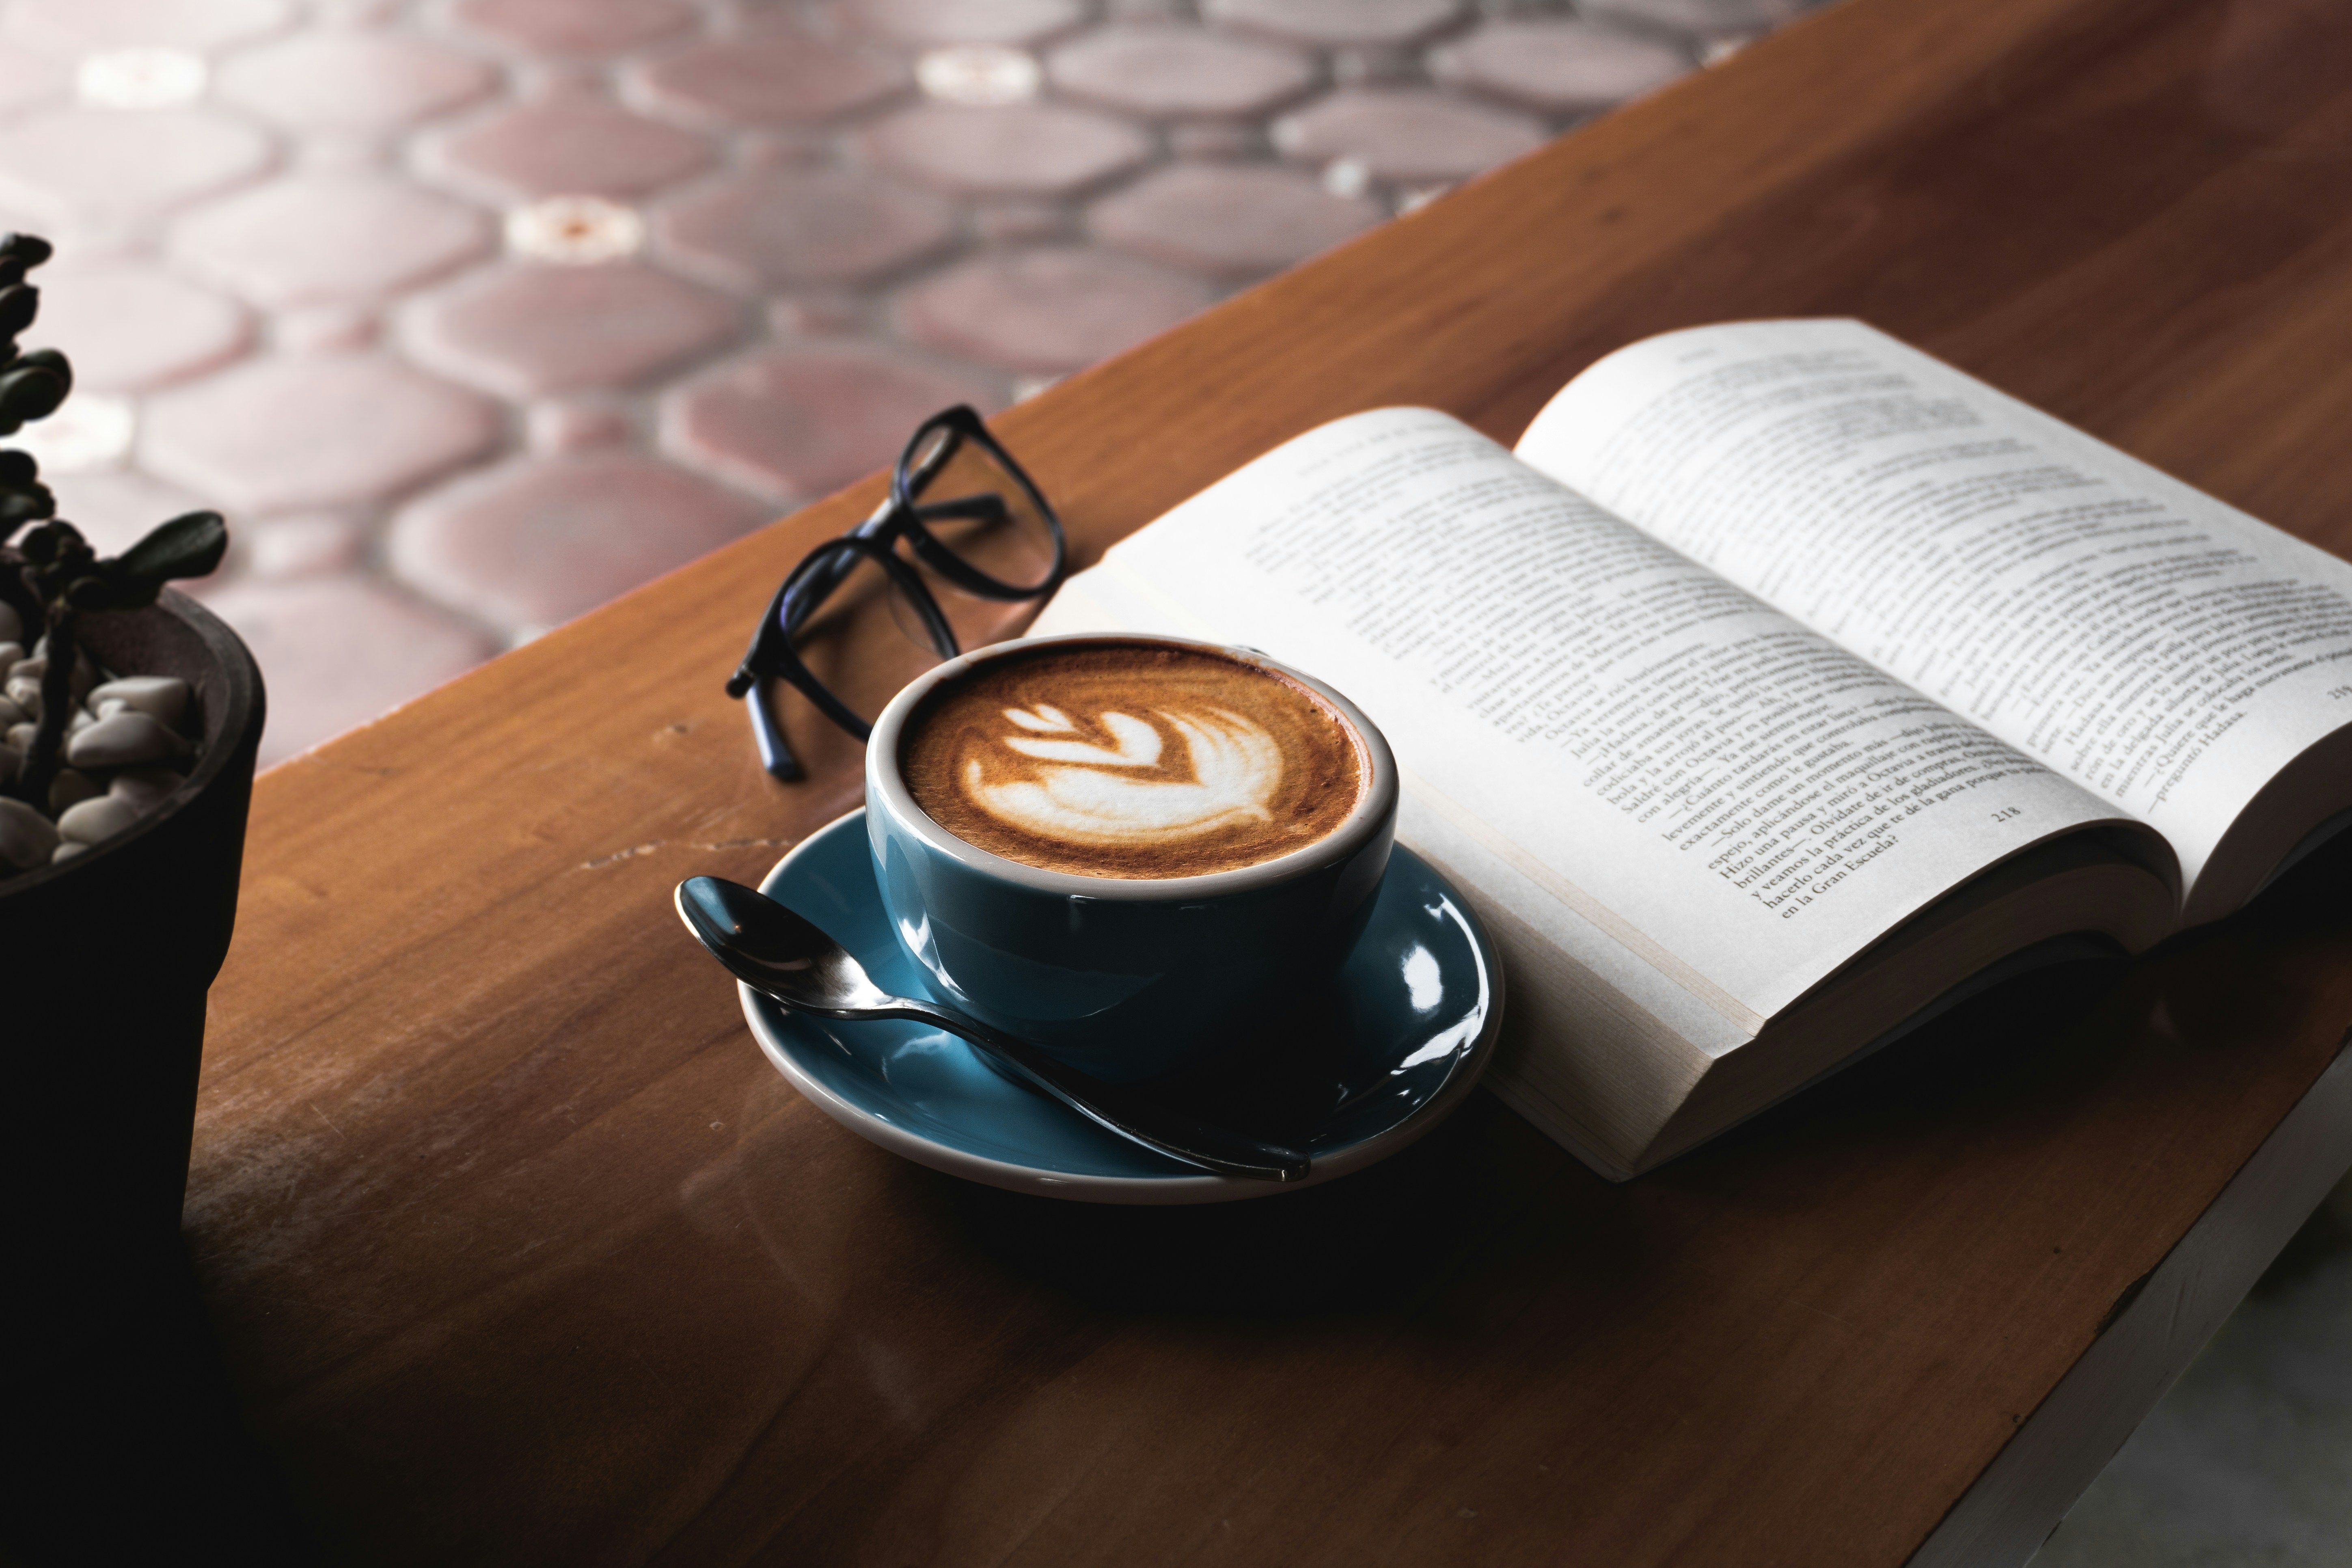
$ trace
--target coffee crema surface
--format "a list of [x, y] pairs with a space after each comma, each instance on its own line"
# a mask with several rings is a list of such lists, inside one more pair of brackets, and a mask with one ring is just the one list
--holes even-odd
[[908, 723], [898, 761], [915, 804], [949, 833], [988, 852], [1047, 870], [1119, 879], [1167, 879], [1235, 869], [1290, 854], [1328, 836], [1350, 816], [1368, 783], [1364, 750], [1352, 727], [1315, 691], [1273, 670], [1213, 653], [1155, 644], [1108, 641], [1057, 645], [991, 661], [930, 694]]

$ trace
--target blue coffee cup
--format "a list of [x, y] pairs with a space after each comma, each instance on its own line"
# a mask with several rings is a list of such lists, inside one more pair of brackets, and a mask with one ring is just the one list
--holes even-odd
[[[1267, 1005], [1329, 979], [1364, 930], [1391, 851], [1398, 795], [1395, 762], [1381, 732], [1348, 699], [1319, 680], [1254, 652], [1180, 638], [1123, 634], [1083, 634], [997, 644], [944, 663], [903, 689], [875, 722], [866, 758], [866, 825], [881, 897], [899, 942], [919, 963], [938, 999], [1028, 1040], [1103, 1081], [1139, 1081], [1183, 1070], [1224, 1054]], [[1220, 655], [1282, 675], [1318, 694], [1358, 734], [1366, 781], [1353, 809], [1329, 834], [1301, 849], [1234, 870], [1162, 879], [1103, 878], [1042, 868], [998, 856], [952, 836], [918, 806], [901, 773], [900, 756], [908, 724], [933, 692], [994, 659], [1025, 657], [1053, 644], [1168, 645]]]

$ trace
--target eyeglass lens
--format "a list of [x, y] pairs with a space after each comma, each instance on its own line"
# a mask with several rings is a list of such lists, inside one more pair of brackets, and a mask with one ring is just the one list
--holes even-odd
[[[1002, 462], [989, 443], [934, 424], [911, 447], [901, 469], [921, 530], [968, 566], [1004, 588], [1031, 592], [1044, 585], [1055, 563], [1055, 536], [1030, 488]], [[959, 584], [971, 592], [976, 584]]]

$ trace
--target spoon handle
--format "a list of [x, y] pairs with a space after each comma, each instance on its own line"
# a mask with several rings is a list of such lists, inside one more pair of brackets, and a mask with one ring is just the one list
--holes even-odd
[[1078, 1072], [1028, 1042], [947, 1010], [898, 998], [886, 1014], [928, 1024], [961, 1037], [1052, 1097], [1109, 1131], [1182, 1162], [1221, 1175], [1286, 1183], [1303, 1180], [1310, 1171], [1310, 1157], [1299, 1150], [1258, 1141], [1199, 1120], [1166, 1105]]

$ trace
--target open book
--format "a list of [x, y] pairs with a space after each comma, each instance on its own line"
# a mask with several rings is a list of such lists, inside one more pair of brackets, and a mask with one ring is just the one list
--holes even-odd
[[1736, 323], [1669, 333], [1618, 351], [1569, 383], [1510, 451], [1440, 411], [1384, 408], [1323, 425], [1253, 462], [1132, 536], [1066, 586], [1035, 630], [1153, 629], [1252, 646], [1333, 682], [1383, 727], [1403, 774], [1399, 837], [1447, 871], [1478, 909], [1506, 955], [1511, 999], [1491, 1088], [1600, 1172], [1621, 1178], [1689, 1149], [1991, 977], [2088, 941], [2135, 951], [2238, 908], [2352, 807], [2352, 567], [1854, 321]]

